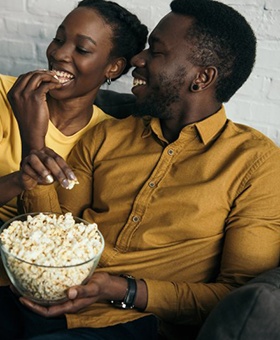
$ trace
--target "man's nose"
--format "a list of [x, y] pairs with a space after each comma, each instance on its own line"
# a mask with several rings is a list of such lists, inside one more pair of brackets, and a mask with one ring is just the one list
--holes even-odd
[[135, 67], [144, 67], [146, 63], [146, 56], [147, 50], [144, 50], [142, 51], [136, 55], [132, 57], [131, 61], [131, 65]]

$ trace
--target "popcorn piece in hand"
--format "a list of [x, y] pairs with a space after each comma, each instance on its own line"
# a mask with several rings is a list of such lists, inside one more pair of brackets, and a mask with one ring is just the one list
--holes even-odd
[[77, 184], [79, 184], [79, 181], [77, 179], [71, 180], [68, 179], [68, 184], [69, 182], [68, 186], [64, 187], [69, 190], [73, 189], [73, 187]]

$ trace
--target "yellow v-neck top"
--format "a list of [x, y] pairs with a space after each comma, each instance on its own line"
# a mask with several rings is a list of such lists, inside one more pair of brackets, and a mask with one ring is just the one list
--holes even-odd
[[[8, 92], [18, 78], [5, 75], [0, 75], [0, 177], [11, 173], [18, 170], [21, 159], [21, 140], [17, 122], [7, 98], [7, 94]], [[101, 121], [112, 117], [104, 113], [101, 109], [94, 105], [93, 106], [93, 114], [88, 124], [82, 129], [69, 137], [60, 132], [50, 121], [48, 131], [46, 137], [46, 145], [54, 150], [63, 157], [66, 158], [72, 148], [85, 132]], [[0, 219], [5, 221], [17, 214], [16, 199], [14, 199], [4, 206], [0, 208]]]

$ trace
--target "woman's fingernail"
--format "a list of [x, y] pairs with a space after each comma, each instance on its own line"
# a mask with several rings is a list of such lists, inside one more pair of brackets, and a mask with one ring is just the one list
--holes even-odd
[[53, 176], [52, 178], [52, 174], [51, 176], [50, 174], [45, 177], [45, 182], [50, 184], [51, 183], [55, 182], [54, 181]]
[[69, 181], [66, 179], [65, 179], [61, 182], [61, 186], [65, 188], [68, 188], [69, 184]]
[[73, 172], [69, 172], [68, 175], [71, 180], [77, 180], [77, 179], [74, 173]]

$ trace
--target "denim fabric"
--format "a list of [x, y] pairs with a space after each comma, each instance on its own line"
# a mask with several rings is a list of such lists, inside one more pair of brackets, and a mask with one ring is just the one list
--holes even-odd
[[146, 316], [138, 320], [105, 328], [85, 328], [67, 329], [67, 326], [65, 317], [57, 318], [46, 318], [32, 312], [19, 303], [18, 299], [10, 290], [7, 286], [0, 288], [0, 336], [1, 340], [17, 340], [21, 339], [44, 340], [75, 340], [79, 339], [90, 340], [117, 340], [121, 339], [134, 340], [156, 340], [158, 327], [156, 317], [152, 316]]

